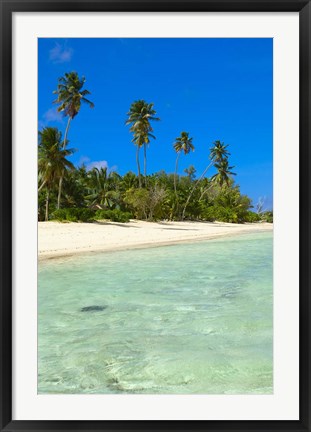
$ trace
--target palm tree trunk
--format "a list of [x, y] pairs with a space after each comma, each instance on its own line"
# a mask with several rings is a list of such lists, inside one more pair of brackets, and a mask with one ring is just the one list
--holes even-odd
[[67, 144], [67, 139], [69, 128], [72, 118], [69, 116], [65, 132], [63, 144], [63, 149], [65, 149]]
[[45, 221], [48, 221], [48, 217], [49, 203], [49, 188], [47, 189], [46, 200], [46, 206], [45, 217]]
[[62, 185], [64, 174], [64, 170], [59, 180], [59, 185], [58, 196], [57, 205], [57, 209], [60, 209], [61, 191], [62, 193]]
[[145, 183], [146, 181], [146, 158], [147, 160], [146, 155], [146, 143], [144, 143], [144, 171]]
[[46, 180], [44, 180], [40, 187], [38, 189], [38, 194], [40, 192], [43, 187], [46, 183]]
[[[60, 204], [62, 188], [62, 184], [64, 175], [64, 170], [59, 180], [59, 187], [57, 205], [57, 209], [61, 208], [60, 207]], [[72, 118], [69, 116], [65, 132], [63, 144], [63, 149], [65, 149], [67, 144], [67, 139], [70, 123]]]
[[207, 192], [211, 189], [212, 185], [210, 184], [207, 188], [203, 189], [203, 190], [200, 196], [199, 201], [200, 201]]
[[141, 147], [137, 146], [136, 157], [136, 161], [138, 170], [138, 174], [139, 188], [141, 188], [141, 176], [140, 169], [139, 154], [139, 150], [140, 148]]
[[208, 170], [214, 163], [213, 160], [205, 169], [199, 179], [198, 179], [190, 192], [190, 193], [187, 200], [182, 213], [182, 220], [184, 220], [185, 214], [186, 209], [189, 203], [194, 191], [199, 183], [202, 179]]
[[178, 166], [179, 158], [181, 153], [179, 151], [176, 159], [175, 167], [174, 182], [174, 189], [176, 197], [177, 199], [177, 184], [176, 186], [177, 180], [177, 176]]

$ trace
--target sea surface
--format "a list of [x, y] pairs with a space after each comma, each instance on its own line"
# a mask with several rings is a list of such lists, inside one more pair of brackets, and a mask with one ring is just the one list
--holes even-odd
[[272, 232], [262, 232], [187, 244], [103, 253], [97, 253], [47, 261], [39, 264], [38, 289], [38, 393], [85, 394], [269, 394], [273, 393], [273, 291]]

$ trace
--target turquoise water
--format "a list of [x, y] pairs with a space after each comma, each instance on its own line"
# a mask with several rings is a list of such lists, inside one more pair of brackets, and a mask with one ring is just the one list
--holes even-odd
[[[111, 393], [170, 394], [268, 394], [273, 392], [273, 336], [272, 237], [272, 233], [258, 233], [208, 241], [146, 249], [95, 254], [48, 261], [39, 264], [38, 311], [38, 393]], [[98, 310], [83, 310], [94, 305]]]

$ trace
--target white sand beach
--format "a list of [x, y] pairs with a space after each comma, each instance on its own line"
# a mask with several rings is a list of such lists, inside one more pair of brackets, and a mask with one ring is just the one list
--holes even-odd
[[103, 251], [109, 251], [160, 246], [184, 242], [204, 240], [220, 237], [252, 232], [269, 231], [273, 230], [273, 224], [265, 223], [241, 224], [235, 224], [219, 222], [148, 222], [132, 220], [128, 223], [103, 222], [86, 223], [38, 222], [38, 242], [39, 260], [61, 257], [90, 252]]

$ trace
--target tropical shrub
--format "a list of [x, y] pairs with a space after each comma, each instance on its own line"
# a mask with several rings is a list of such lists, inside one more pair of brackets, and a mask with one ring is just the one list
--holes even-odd
[[261, 221], [262, 219], [260, 215], [254, 212], [250, 211], [248, 211], [245, 218], [245, 222], [248, 222], [252, 223]]
[[95, 220], [99, 220], [106, 219], [117, 222], [128, 222], [132, 216], [131, 213], [122, 211], [117, 209], [111, 210], [94, 210], [86, 208], [63, 208], [61, 209], [55, 210], [51, 216], [51, 220], [52, 219], [60, 221], [81, 222], [91, 222]]
[[168, 195], [164, 187], [160, 185], [156, 184], [148, 189], [141, 188], [137, 189], [132, 188], [128, 190], [125, 194], [124, 202], [127, 204], [137, 219], [154, 220], [158, 220], [164, 217], [169, 210], [168, 201]]
[[118, 209], [108, 210], [104, 210], [100, 209], [95, 212], [94, 220], [98, 220], [107, 219], [116, 222], [120, 222], [124, 223], [129, 221], [132, 217], [131, 213], [127, 212], [124, 212]]
[[94, 220], [94, 217], [95, 213], [93, 210], [85, 208], [61, 208], [63, 209], [58, 209], [54, 211], [51, 217], [51, 219], [62, 221], [79, 222], [77, 221], [86, 222], [90, 222]]
[[272, 211], [268, 211], [261, 214], [261, 219], [266, 222], [271, 223], [273, 223], [273, 213]]
[[131, 187], [125, 194], [124, 201], [128, 206], [131, 210], [137, 219], [147, 219], [149, 194], [148, 190], [141, 188], [136, 189]]

